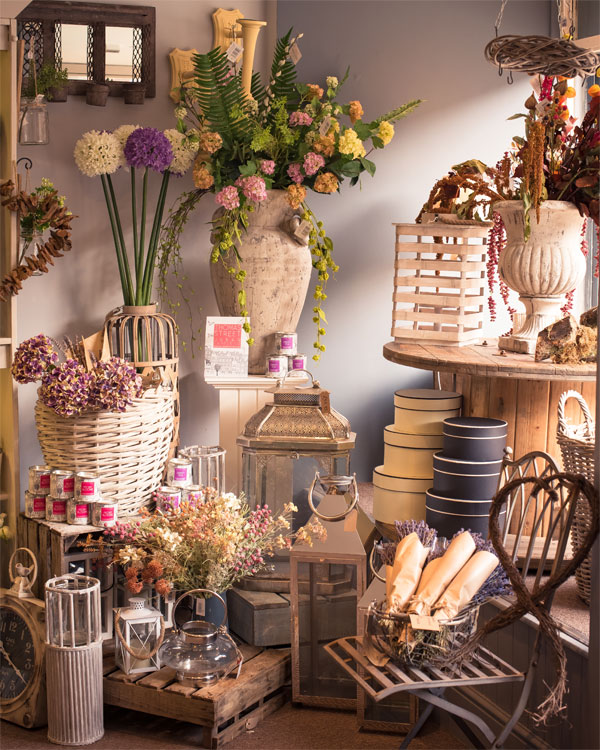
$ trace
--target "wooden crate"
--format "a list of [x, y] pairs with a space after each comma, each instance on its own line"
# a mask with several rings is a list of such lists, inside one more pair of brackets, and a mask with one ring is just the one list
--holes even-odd
[[472, 225], [457, 225], [436, 223], [422, 224], [396, 223], [395, 268], [392, 325], [392, 335], [397, 342], [418, 340], [423, 343], [458, 346], [476, 343], [483, 338], [483, 326], [487, 299], [486, 282], [487, 237], [490, 224]]
[[199, 689], [180, 685], [176, 680], [175, 671], [168, 666], [149, 674], [126, 675], [114, 666], [114, 657], [105, 657], [103, 683], [104, 703], [195, 724], [204, 727], [202, 745], [207, 748], [218, 748], [246, 731], [255, 727], [261, 719], [277, 710], [287, 699], [285, 686], [290, 676], [290, 649], [265, 650], [244, 644], [240, 646], [244, 659], [239, 677], [229, 676], [215, 685]]

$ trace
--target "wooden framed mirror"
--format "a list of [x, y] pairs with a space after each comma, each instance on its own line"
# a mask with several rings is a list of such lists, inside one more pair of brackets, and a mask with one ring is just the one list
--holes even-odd
[[25, 42], [24, 79], [32, 75], [32, 64], [39, 70], [44, 63], [52, 63], [57, 69], [66, 68], [69, 72], [68, 93], [78, 95], [86, 94], [87, 82], [106, 83], [110, 86], [110, 96], [122, 96], [124, 83], [145, 83], [145, 97], [154, 97], [156, 89], [155, 60], [155, 7], [81, 2], [62, 2], [54, 0], [34, 0], [17, 16], [17, 35]]

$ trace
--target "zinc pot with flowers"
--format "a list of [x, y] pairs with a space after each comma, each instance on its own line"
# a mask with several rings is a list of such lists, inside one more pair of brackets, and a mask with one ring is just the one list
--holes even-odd
[[173, 394], [161, 388], [143, 389], [141, 377], [130, 364], [117, 357], [93, 361], [90, 367], [82, 345], [69, 344], [57, 350], [53, 341], [42, 333], [20, 344], [16, 351], [11, 370], [16, 381], [20, 383], [41, 382], [35, 412], [38, 436], [45, 463], [56, 469], [97, 472], [100, 478], [102, 496], [119, 503], [119, 515], [133, 514], [152, 500], [152, 494], [161, 483], [174, 425]]
[[[420, 101], [412, 101], [372, 121], [362, 122], [363, 111], [359, 101], [342, 104], [336, 99], [343, 81], [330, 75], [325, 86], [297, 84], [295, 66], [289, 57], [296, 40], [289, 32], [277, 42], [268, 85], [264, 87], [256, 73], [249, 90], [243, 88], [241, 72], [236, 74], [220, 49], [194, 57], [195, 85], [182, 87], [182, 103], [176, 108], [177, 128], [200, 149], [194, 163], [195, 191], [184, 194], [164, 227], [160, 264], [163, 277], [171, 264], [179, 264], [180, 237], [190, 214], [204, 193], [213, 191], [218, 207], [212, 222], [211, 277], [221, 314], [244, 316], [250, 344], [249, 373], [263, 373], [271, 335], [280, 330], [295, 330], [305, 299], [313, 266], [318, 278], [314, 293], [313, 319], [317, 329], [313, 359], [318, 360], [323, 350], [326, 320], [322, 307], [328, 278], [339, 269], [333, 259], [333, 243], [305, 201], [308, 189], [325, 195], [337, 192], [344, 177], [356, 185], [362, 172], [375, 173], [375, 164], [367, 158], [367, 148], [383, 148], [394, 136], [394, 122], [414, 110]], [[349, 117], [350, 125], [343, 124], [343, 117]]]
[[121, 523], [107, 531], [100, 540], [90, 541], [86, 549], [112, 552], [114, 562], [124, 567], [128, 591], [137, 595], [146, 583], [153, 583], [158, 594], [167, 595], [173, 590], [184, 592], [196, 589], [208, 589], [222, 594], [242, 578], [256, 574], [266, 566], [268, 556], [278, 549], [289, 548], [294, 540], [312, 545], [313, 538], [324, 540], [327, 533], [318, 520], [311, 521], [296, 532], [291, 533], [291, 516], [298, 509], [290, 503], [277, 518], [267, 506], [251, 509], [244, 500], [230, 493], [220, 494], [212, 489], [206, 489], [204, 499], [195, 503], [183, 503], [179, 509], [164, 512], [144, 513], [140, 521]]

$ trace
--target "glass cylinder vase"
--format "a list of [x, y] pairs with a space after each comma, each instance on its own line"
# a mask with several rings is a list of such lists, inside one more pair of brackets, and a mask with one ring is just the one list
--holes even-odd
[[49, 143], [49, 120], [47, 104], [44, 100], [43, 95], [38, 95], [31, 99], [22, 99], [21, 104], [19, 128], [19, 145], [44, 145]]

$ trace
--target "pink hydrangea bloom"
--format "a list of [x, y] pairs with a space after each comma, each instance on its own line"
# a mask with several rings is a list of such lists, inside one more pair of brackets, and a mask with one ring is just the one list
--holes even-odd
[[289, 124], [292, 126], [309, 126], [312, 124], [313, 120], [311, 116], [308, 113], [300, 111], [295, 111], [290, 114], [289, 119]]
[[293, 182], [297, 184], [301, 184], [304, 180], [304, 176], [301, 171], [301, 166], [297, 163], [293, 163], [289, 165], [287, 170], [287, 174]]
[[236, 185], [241, 188], [244, 195], [247, 199], [256, 202], [266, 200], [267, 196], [265, 183], [263, 178], [256, 175], [245, 177], [241, 177], [236, 180]]
[[275, 166], [275, 162], [272, 160], [262, 160], [260, 164], [260, 170], [263, 174], [270, 175], [274, 173]]
[[305, 172], [307, 176], [311, 176], [315, 174], [318, 170], [324, 166], [325, 162], [324, 158], [322, 155], [312, 152], [308, 152], [304, 158], [303, 166]]
[[216, 202], [222, 206], [227, 210], [232, 210], [240, 206], [238, 189], [234, 186], [230, 185], [223, 188], [215, 197]]

